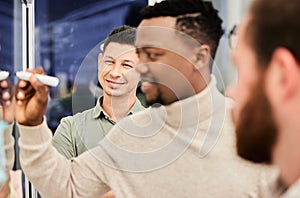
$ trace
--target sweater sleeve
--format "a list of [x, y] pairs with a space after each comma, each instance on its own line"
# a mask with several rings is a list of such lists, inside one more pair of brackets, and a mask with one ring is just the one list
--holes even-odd
[[20, 133], [19, 143], [20, 149], [20, 160], [22, 168], [29, 181], [35, 186], [42, 196], [46, 198], [49, 197], [53, 198], [58, 197], [98, 197], [109, 190], [108, 186], [102, 180], [104, 173], [102, 164], [89, 152], [86, 152], [78, 157], [70, 160], [59, 154], [55, 148], [51, 145], [52, 134], [46, 123], [44, 118], [44, 122], [40, 125], [33, 127], [18, 125]]
[[[14, 160], [15, 160], [14, 149], [14, 139], [12, 135], [13, 123], [6, 127], [4, 131], [3, 136], [4, 142], [3, 140], [4, 145], [5, 159], [5, 166], [4, 171], [7, 176], [9, 175], [9, 171], [13, 168]], [[0, 184], [0, 190], [2, 187], [3, 183]]]
[[12, 123], [5, 129], [4, 134], [4, 143], [5, 147], [6, 163], [6, 169], [5, 169], [8, 174], [9, 172], [13, 167], [15, 159], [14, 150], [14, 139], [12, 135], [13, 127], [13, 123]]

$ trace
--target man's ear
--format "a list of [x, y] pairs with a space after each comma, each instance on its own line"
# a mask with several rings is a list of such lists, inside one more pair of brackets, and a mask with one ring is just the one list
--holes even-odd
[[193, 59], [193, 63], [195, 66], [197, 70], [199, 70], [205, 66], [208, 66], [209, 68], [211, 57], [211, 51], [209, 46], [204, 44], [204, 45], [199, 46], [194, 49]]
[[287, 100], [294, 96], [295, 94], [299, 94], [300, 72], [300, 68], [294, 56], [288, 49], [284, 48], [279, 48], [274, 51], [269, 67], [268, 75], [267, 77], [269, 78], [268, 83], [270, 84], [266, 86], [270, 93], [270, 89], [273, 89], [273, 91], [276, 91], [280, 100]]
[[99, 53], [98, 58], [98, 70], [99, 72], [101, 68], [101, 64], [103, 57], [102, 53]]

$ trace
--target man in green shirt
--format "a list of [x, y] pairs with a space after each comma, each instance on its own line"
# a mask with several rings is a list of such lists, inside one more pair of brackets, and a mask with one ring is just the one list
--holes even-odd
[[96, 146], [97, 144], [119, 120], [126, 116], [144, 109], [140, 102], [136, 96], [136, 91], [140, 76], [134, 69], [138, 62], [138, 57], [134, 46], [136, 29], [128, 26], [122, 26], [113, 30], [108, 36], [103, 45], [103, 54], [99, 54], [98, 59], [98, 79], [103, 89], [103, 95], [99, 98], [95, 107], [82, 112], [75, 115], [66, 117], [62, 119], [60, 124], [56, 130], [52, 143], [59, 152], [69, 159], [69, 158], [76, 157], [87, 150]]

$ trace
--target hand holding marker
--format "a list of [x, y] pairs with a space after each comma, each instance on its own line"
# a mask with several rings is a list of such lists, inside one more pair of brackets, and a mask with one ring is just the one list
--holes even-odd
[[[34, 74], [29, 72], [21, 71], [20, 71], [16, 73], [16, 75], [17, 77], [22, 80], [29, 81], [31, 75], [35, 75], [39, 81], [46, 85], [50, 86], [55, 87], [58, 85], [59, 81], [59, 79], [55, 77], [51, 76], [44, 75], [38, 74]], [[4, 80], [4, 79], [8, 78], [9, 74], [9, 72], [5, 71], [0, 71], [0, 81]]]
[[55, 77], [51, 76], [38, 74], [34, 74], [29, 72], [21, 71], [17, 72], [16, 71], [16, 76], [20, 79], [22, 80], [29, 81], [29, 80], [31, 76], [31, 75], [35, 75], [38, 80], [44, 84], [49, 86], [56, 87], [58, 85], [59, 81], [59, 79]]

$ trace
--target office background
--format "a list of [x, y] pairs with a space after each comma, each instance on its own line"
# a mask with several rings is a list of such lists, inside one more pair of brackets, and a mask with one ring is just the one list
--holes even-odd
[[[71, 115], [94, 106], [96, 98], [102, 93], [97, 82], [97, 56], [100, 51], [100, 46], [109, 32], [116, 27], [125, 24], [133, 26], [137, 26], [140, 21], [139, 11], [142, 7], [160, 0], [111, 0], [44, 0], [40, 1], [35, 1], [35, 7], [34, 11], [35, 25], [34, 31], [35, 39], [35, 65], [42, 65], [48, 75], [57, 76], [60, 80], [60, 85], [56, 88], [51, 88], [49, 99], [49, 108], [47, 112], [47, 117], [50, 128], [54, 131], [61, 117]], [[0, 69], [8, 71], [13, 74], [17, 71], [22, 70], [22, 0], [0, 0]], [[228, 44], [228, 34], [233, 26], [238, 24], [246, 11], [251, 0], [212, 0], [215, 7], [219, 9], [223, 22], [224, 34], [221, 40], [215, 61], [214, 72], [217, 77], [219, 88], [222, 92], [232, 83], [236, 81], [236, 73], [230, 59], [230, 55], [231, 51]], [[18, 159], [16, 159], [15, 169], [20, 169]], [[14, 82], [17, 80], [12, 74], [10, 79]], [[15, 136], [19, 136], [16, 131]]]

